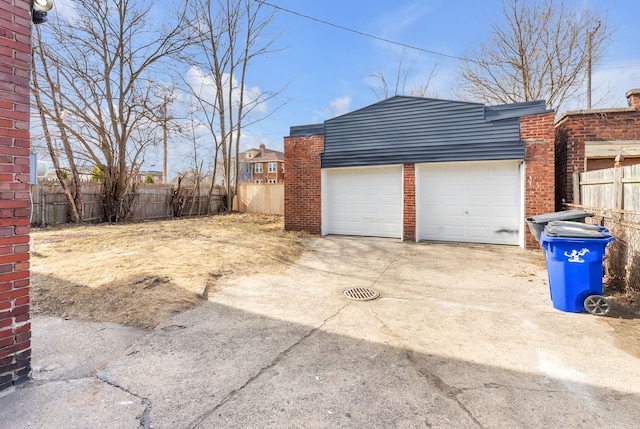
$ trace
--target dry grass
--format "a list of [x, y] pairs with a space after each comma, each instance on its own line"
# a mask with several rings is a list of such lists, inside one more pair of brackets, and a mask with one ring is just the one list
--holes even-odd
[[283, 270], [301, 255], [302, 234], [283, 232], [282, 218], [278, 216], [231, 214], [204, 218], [123, 224], [108, 224], [93, 226], [69, 226], [61, 228], [32, 230], [31, 274], [32, 278], [32, 312], [100, 321], [112, 321], [147, 328], [154, 327], [170, 315], [198, 305], [216, 285], [219, 277]]

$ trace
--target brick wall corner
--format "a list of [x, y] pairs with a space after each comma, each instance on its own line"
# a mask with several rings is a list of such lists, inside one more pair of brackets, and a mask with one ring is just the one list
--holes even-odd
[[16, 2], [9, 0], [0, 0], [3, 12], [0, 16], [0, 27], [2, 31], [2, 48], [0, 52], [1, 78], [0, 87], [0, 214], [0, 301], [0, 391], [28, 380], [31, 369], [31, 328], [29, 314], [29, 286], [30, 282], [29, 259], [30, 189], [29, 180], [30, 176], [29, 91], [30, 62], [31, 58], [30, 47], [31, 24], [28, 1]]
[[302, 231], [312, 234], [321, 234], [321, 155], [324, 149], [324, 136], [285, 137], [284, 142], [285, 164], [285, 178], [284, 217], [285, 231]]
[[539, 244], [531, 234], [526, 224], [526, 218], [539, 214], [555, 212], [555, 143], [554, 112], [550, 111], [542, 114], [520, 117], [520, 136], [525, 145], [525, 219], [523, 219], [525, 235], [525, 248], [539, 248]]

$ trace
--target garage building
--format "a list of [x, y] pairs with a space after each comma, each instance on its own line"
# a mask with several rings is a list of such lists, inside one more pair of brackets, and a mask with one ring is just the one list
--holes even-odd
[[554, 114], [540, 101], [494, 106], [466, 102], [397, 96], [318, 124], [291, 127], [289, 136], [285, 138], [285, 228], [323, 235], [332, 234], [397, 238], [412, 241], [427, 240], [537, 246], [525, 227], [526, 217], [554, 210]]

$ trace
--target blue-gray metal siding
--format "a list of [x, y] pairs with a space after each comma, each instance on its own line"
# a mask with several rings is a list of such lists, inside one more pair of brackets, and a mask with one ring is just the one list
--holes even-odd
[[312, 125], [294, 126], [290, 127], [290, 132], [289, 137], [299, 137], [319, 135], [324, 135], [324, 124], [310, 124]]
[[524, 144], [520, 139], [519, 116], [546, 112], [544, 102], [521, 103], [490, 108], [481, 104], [420, 98], [397, 96], [353, 112], [326, 121], [324, 125], [324, 152], [322, 156], [322, 168], [434, 162], [524, 159]]

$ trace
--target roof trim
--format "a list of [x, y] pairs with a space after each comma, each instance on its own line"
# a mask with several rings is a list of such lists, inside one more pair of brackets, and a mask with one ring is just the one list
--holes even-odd
[[499, 105], [491, 106], [485, 106], [485, 120], [490, 121], [515, 118], [546, 113], [552, 111], [547, 109], [545, 100], [537, 100], [535, 101], [523, 102]]
[[595, 109], [568, 111], [564, 112], [555, 122], [557, 124], [570, 116], [581, 116], [593, 114], [623, 113], [628, 113], [638, 111], [633, 107], [626, 107], [622, 108], [615, 108]]

